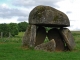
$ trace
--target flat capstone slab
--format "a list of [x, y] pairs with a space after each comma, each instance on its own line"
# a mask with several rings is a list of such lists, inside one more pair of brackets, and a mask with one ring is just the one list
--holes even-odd
[[29, 24], [33, 24], [37, 25], [48, 26], [49, 27], [50, 26], [51, 27], [55, 26], [56, 27], [65, 27], [70, 26], [70, 23], [68, 18], [66, 14], [52, 7], [48, 6], [38, 5], [40, 6], [35, 7], [30, 13], [29, 15], [29, 19], [27, 20], [29, 20]]

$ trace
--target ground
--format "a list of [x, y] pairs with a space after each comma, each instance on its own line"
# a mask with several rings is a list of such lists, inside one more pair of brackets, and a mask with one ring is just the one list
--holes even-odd
[[79, 60], [80, 58], [80, 32], [78, 31], [74, 31], [76, 32], [72, 32], [73, 36], [74, 36], [76, 45], [73, 51], [59, 52], [49, 52], [41, 51], [37, 51], [33, 49], [28, 49], [24, 47], [22, 47], [22, 37], [24, 33], [22, 32], [18, 33], [20, 34], [16, 36], [11, 38], [0, 38], [0, 60], [65, 60], [63, 59], [68, 60]]

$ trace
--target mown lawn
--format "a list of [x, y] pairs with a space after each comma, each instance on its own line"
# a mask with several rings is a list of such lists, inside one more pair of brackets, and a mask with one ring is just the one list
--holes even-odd
[[73, 35], [75, 39], [76, 46], [74, 50], [73, 51], [61, 52], [51, 52], [37, 51], [33, 49], [32, 50], [22, 47], [22, 37], [24, 33], [20, 32], [22, 33], [18, 33], [20, 34], [16, 36], [11, 38], [3, 38], [1, 39], [0, 37], [0, 60], [79, 60], [80, 58], [80, 32], [72, 32]]

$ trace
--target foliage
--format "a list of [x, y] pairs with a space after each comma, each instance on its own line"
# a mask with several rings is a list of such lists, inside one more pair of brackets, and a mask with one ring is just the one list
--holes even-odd
[[21, 43], [22, 41], [22, 39], [24, 32], [20, 32], [17, 36], [16, 34], [15, 37], [9, 37], [11, 38], [3, 37], [5, 38], [0, 38], [0, 42], [3, 43]]
[[10, 32], [12, 36], [18, 35], [18, 31], [19, 32], [17, 23], [12, 23], [8, 24], [9, 28], [9, 32]]
[[18, 32], [25, 32], [28, 25], [28, 23], [26, 22], [19, 22], [21, 23], [16, 24], [18, 23], [13, 23], [5, 24], [7, 23], [0, 24], [0, 36], [2, 31], [3, 33], [3, 37], [8, 37], [10, 32], [12, 36], [18, 35]]
[[22, 23], [18, 23], [18, 26], [19, 32], [25, 32], [28, 25], [28, 23], [26, 22], [20, 22]]
[[7, 24], [3, 23], [5, 24], [0, 24], [0, 33], [3, 32], [3, 36], [5, 37], [8, 36], [9, 32], [9, 28]]

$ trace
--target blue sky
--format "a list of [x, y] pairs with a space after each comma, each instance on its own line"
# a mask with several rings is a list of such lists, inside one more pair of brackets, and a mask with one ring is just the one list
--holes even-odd
[[8, 0], [0, 0], [0, 3], [5, 3], [6, 2], [7, 4]]
[[8, 5], [12, 5], [10, 4], [11, 0], [0, 0], [0, 4], [4, 4], [4, 3]]
[[80, 30], [80, 6], [79, 8], [80, 4], [80, 0], [0, 0], [0, 23], [11, 23], [12, 22], [17, 23], [25, 21], [28, 22], [28, 17], [30, 12], [35, 6], [40, 5], [45, 5], [53, 7], [63, 12], [69, 17], [70, 23], [70, 28], [68, 29], [73, 30]]

